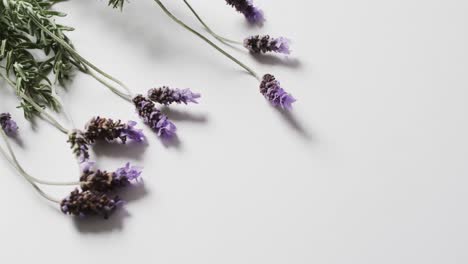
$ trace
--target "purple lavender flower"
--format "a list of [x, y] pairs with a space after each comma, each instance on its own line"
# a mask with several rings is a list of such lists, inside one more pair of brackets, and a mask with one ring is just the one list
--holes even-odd
[[106, 220], [115, 209], [122, 205], [123, 205], [123, 201], [117, 196], [111, 198], [105, 194], [92, 192], [93, 191], [80, 191], [76, 188], [70, 195], [61, 201], [61, 211], [65, 214], [73, 215], [78, 216], [87, 216], [98, 215], [103, 216]]
[[126, 166], [118, 169], [114, 172], [110, 172], [98, 170], [94, 171], [90, 170], [84, 170], [82, 176], [80, 177], [81, 187], [82, 190], [85, 191], [89, 190], [97, 192], [104, 193], [110, 192], [123, 187], [130, 185], [130, 181], [137, 180], [140, 176], [142, 172], [141, 169], [130, 165], [130, 163], [127, 163]]
[[259, 35], [249, 37], [244, 40], [244, 46], [250, 51], [257, 54], [270, 52], [274, 52], [286, 54], [290, 54], [290, 42], [287, 38], [281, 37], [277, 38], [273, 38], [268, 35], [261, 36]]
[[190, 89], [172, 89], [166, 86], [162, 86], [164, 87], [150, 89], [148, 92], [148, 98], [153, 101], [164, 105], [168, 105], [174, 103], [179, 103], [177, 104], [185, 103], [183, 104], [193, 103], [197, 104], [198, 102], [195, 100], [201, 97], [201, 95], [197, 93], [193, 93]]
[[159, 110], [155, 106], [155, 104], [148, 99], [141, 95], [137, 95], [133, 100], [135, 106], [139, 115], [147, 125], [149, 125], [155, 132], [156, 130], [157, 135], [163, 138], [168, 139], [174, 136], [176, 131], [176, 126]]
[[283, 90], [280, 85], [280, 82], [276, 80], [274, 76], [270, 74], [263, 75], [263, 79], [260, 85], [260, 91], [264, 96], [267, 99], [275, 106], [279, 106], [284, 109], [289, 110], [292, 108], [292, 104], [297, 100]]
[[126, 163], [125, 167], [120, 168], [116, 170], [115, 175], [116, 173], [116, 177], [120, 179], [125, 178], [129, 180], [137, 180], [140, 176], [142, 172], [141, 168], [137, 167], [131, 166], [129, 162], [127, 163]]
[[128, 121], [126, 126], [122, 131], [122, 136], [124, 136], [132, 140], [137, 142], [141, 142], [144, 141], [145, 137], [142, 131], [144, 130], [140, 129], [136, 129], [135, 127], [137, 124], [137, 122], [133, 121]]
[[102, 140], [110, 142], [116, 140], [114, 139], [119, 139], [125, 144], [128, 138], [135, 141], [140, 142], [144, 140], [144, 136], [141, 130], [136, 129], [135, 127], [137, 123], [133, 121], [129, 121], [126, 125], [119, 120], [115, 121], [109, 118], [103, 118], [98, 116], [91, 119], [87, 124], [85, 130], [85, 134], [86, 138], [91, 144], [98, 140]]
[[265, 20], [264, 16], [263, 11], [254, 6], [252, 0], [226, 0], [227, 4], [233, 6], [237, 11], [241, 13], [245, 16], [249, 23], [256, 24], [260, 24], [264, 22]]
[[13, 121], [10, 114], [8, 113], [1, 113], [0, 116], [0, 124], [1, 128], [5, 131], [5, 133], [11, 136], [15, 134], [18, 130], [18, 127], [15, 121]]

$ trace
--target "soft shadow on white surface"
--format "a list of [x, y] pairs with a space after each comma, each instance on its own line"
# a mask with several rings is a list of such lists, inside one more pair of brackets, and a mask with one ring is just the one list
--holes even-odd
[[73, 222], [77, 230], [81, 233], [94, 233], [96, 234], [113, 232], [120, 231], [124, 228], [124, 222], [130, 218], [131, 216], [125, 208], [118, 208], [108, 219], [104, 219], [98, 216], [86, 217], [83, 218], [71, 216], [73, 218]]
[[304, 139], [308, 141], [312, 141], [314, 139], [312, 134], [296, 115], [294, 111], [286, 110], [273, 107], [279, 113], [281, 118], [283, 119], [285, 123], [291, 127], [293, 131]]
[[170, 120], [177, 122], [188, 122], [202, 125], [207, 123], [209, 121], [207, 116], [208, 115], [204, 114], [195, 113], [189, 109], [185, 110], [181, 110], [168, 107], [164, 107], [160, 109], [163, 113], [167, 115]]
[[292, 55], [287, 56], [276, 54], [251, 54], [251, 55], [258, 63], [271, 66], [272, 65], [280, 65], [280, 66], [289, 68], [294, 69], [301, 69], [302, 67], [302, 63], [300, 59], [296, 58]]
[[[134, 142], [130, 141], [125, 144], [118, 143], [98, 142], [92, 146], [92, 149], [97, 156], [104, 156], [112, 158], [124, 157], [131, 158], [138, 161], [141, 160], [144, 156], [149, 144], [147, 139], [143, 142]], [[148, 137], [148, 135], [145, 136]]]

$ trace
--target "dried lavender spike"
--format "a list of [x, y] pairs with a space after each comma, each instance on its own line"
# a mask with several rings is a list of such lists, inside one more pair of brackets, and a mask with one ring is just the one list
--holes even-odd
[[114, 172], [108, 172], [99, 170], [93, 171], [88, 168], [82, 172], [83, 174], [80, 179], [82, 191], [92, 190], [90, 191], [100, 192], [104, 193], [114, 191], [114, 190], [128, 186], [132, 180], [136, 180], [140, 177], [141, 173], [141, 169], [129, 165], [131, 164], [127, 162], [126, 166], [118, 169]]
[[71, 148], [73, 152], [77, 158], [80, 163], [84, 163], [88, 160], [90, 156], [88, 150], [89, 152], [89, 147], [90, 143], [86, 136], [84, 132], [74, 129], [76, 130], [72, 130], [69, 134], [69, 138], [67, 142], [71, 144]]
[[168, 105], [174, 103], [180, 104], [182, 103], [186, 104], [191, 103], [199, 103], [195, 100], [201, 97], [201, 95], [197, 93], [193, 93], [190, 89], [172, 89], [166, 86], [162, 86], [164, 87], [150, 89], [148, 92], [148, 98], [153, 101], [164, 105]]
[[260, 24], [264, 22], [265, 20], [264, 16], [263, 11], [254, 6], [252, 0], [226, 0], [227, 4], [232, 6], [239, 12], [243, 14], [248, 21], [249, 22], [253, 24]]
[[249, 37], [244, 40], [244, 47], [253, 53], [259, 54], [262, 53], [273, 52], [286, 54], [290, 54], [290, 42], [287, 38], [281, 37], [277, 38], [273, 38], [268, 35], [261, 36], [259, 35]]
[[149, 125], [155, 132], [156, 130], [157, 135], [163, 138], [168, 139], [174, 136], [176, 131], [176, 126], [159, 110], [155, 106], [155, 104], [148, 99], [141, 95], [137, 95], [133, 100], [133, 102], [139, 115], [147, 125]]
[[141, 130], [134, 129], [137, 123], [133, 121], [129, 121], [126, 125], [119, 120], [115, 121], [109, 118], [103, 118], [98, 116], [91, 119], [87, 124], [85, 130], [85, 134], [87, 139], [91, 144], [99, 140], [104, 140], [110, 142], [114, 140], [119, 139], [125, 144], [128, 138], [140, 142], [144, 140], [144, 136]]
[[264, 96], [268, 100], [275, 106], [278, 106], [284, 109], [289, 110], [292, 108], [292, 104], [297, 100], [281, 88], [280, 84], [273, 75], [269, 74], [263, 75], [263, 79], [260, 85], [260, 91]]
[[80, 191], [76, 188], [70, 195], [61, 201], [61, 211], [65, 214], [73, 215], [78, 216], [87, 216], [98, 215], [102, 216], [106, 219], [112, 214], [114, 210], [123, 204], [123, 203], [118, 196], [111, 198], [105, 194], [92, 192], [93, 191]]
[[16, 134], [18, 130], [18, 127], [15, 121], [13, 120], [12, 119], [10, 113], [1, 113], [0, 116], [0, 125], [7, 135], [12, 136]]

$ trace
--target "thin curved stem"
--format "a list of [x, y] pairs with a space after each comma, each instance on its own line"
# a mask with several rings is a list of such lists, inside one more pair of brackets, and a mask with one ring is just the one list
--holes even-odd
[[69, 52], [77, 57], [80, 61], [88, 66], [103, 76], [117, 84], [126, 90], [130, 96], [132, 94], [129, 88], [122, 82], [116, 78], [105, 72], [80, 55], [76, 50], [67, 43], [57, 36], [52, 32], [42, 25], [42, 23], [35, 18], [33, 14], [29, 16], [31, 18], [33, 22], [47, 34], [55, 40], [61, 45]]
[[12, 160], [15, 165], [15, 166], [23, 176], [29, 180], [40, 184], [54, 186], [65, 186], [78, 185], [81, 183], [76, 181], [72, 182], [61, 182], [47, 181], [36, 178], [27, 173], [21, 165], [18, 160], [6, 135], [4, 131], [0, 129], [1, 130], [1, 134]]
[[[25, 100], [26, 101], [33, 106], [35, 110], [45, 117], [48, 122], [49, 122], [59, 130], [65, 134], [68, 134], [68, 129], [67, 129], [63, 126], [59, 122], [36, 103], [35, 104], [34, 100], [22, 92], [17, 92], [18, 96]], [[16, 84], [12, 81], [4, 74], [0, 71], [0, 77], [7, 81], [8, 84], [14, 89], [16, 89]]]
[[260, 81], [260, 77], [257, 74], [257, 73], [224, 50], [215, 44], [207, 38], [180, 20], [171, 13], [160, 0], [154, 0], [160, 7], [166, 15], [167, 15], [178, 24], [197, 36], [199, 37], [210, 45], [224, 55], [236, 63], [247, 71], [256, 78], [256, 79]]
[[[8, 156], [7, 152], [0, 146], [0, 152], [5, 158], [19, 173], [21, 175], [27, 180], [40, 195], [46, 199], [52, 202], [59, 203], [59, 205], [61, 201], [58, 199], [54, 198], [47, 194], [25, 175], [23, 173], [19, 167], [17, 167], [17, 166], [13, 160], [9, 157]], [[0, 129], [0, 133], [5, 140], [6, 136], [2, 129], [1, 131]]]
[[123, 93], [114, 87], [98, 76], [92, 71], [90, 70], [86, 70], [86, 73], [105, 86], [109, 89], [114, 93], [123, 99], [127, 101], [131, 102], [132, 98], [132, 95]]
[[236, 44], [243, 45], [243, 42], [232, 40], [221, 36], [214, 32], [203, 20], [198, 14], [195, 10], [189, 3], [187, 0], [183, 0], [183, 1], [195, 16], [199, 22], [203, 25], [208, 32], [209, 33], [214, 37], [220, 41], [226, 44], [230, 43], [232, 44]]

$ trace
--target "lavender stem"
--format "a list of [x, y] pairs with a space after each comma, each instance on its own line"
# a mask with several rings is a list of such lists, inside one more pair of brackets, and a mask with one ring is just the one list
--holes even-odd
[[[59, 203], [61, 201], [52, 197], [47, 194], [41, 189], [30, 179], [28, 175], [24, 174], [24, 172], [20, 169], [22, 168], [17, 167], [17, 161], [13, 161], [16, 159], [15, 158], [14, 156], [12, 161], [12, 159], [8, 157], [8, 155], [5, 150], [1, 147], [0, 148], [0, 152], [5, 158], [19, 173], [21, 175], [31, 184], [38, 193], [46, 199], [52, 202]], [[0, 133], [7, 143], [7, 138], [3, 130], [0, 130]]]
[[210, 45], [224, 55], [236, 63], [247, 71], [258, 80], [260, 81], [261, 80], [259, 76], [253, 70], [225, 51], [200, 33], [193, 29], [173, 15], [164, 5], [160, 0], [154, 0], [160, 7], [166, 15], [167, 15], [178, 24], [197, 36], [199, 37]]
[[[68, 129], [67, 129], [63, 126], [54, 118], [48, 113], [38, 105], [34, 102], [34, 100], [23, 93], [20, 93], [17, 95], [32, 105], [34, 108], [36, 110], [42, 115], [54, 126], [60, 131], [64, 133], [64, 134], [68, 134]], [[9, 84], [14, 90], [16, 86], [14, 82], [10, 80], [7, 76], [0, 72], [0, 77], [7, 81], [8, 85]]]
[[195, 16], [199, 22], [203, 25], [208, 32], [209, 33], [214, 37], [220, 41], [226, 44], [229, 43], [243, 45], [243, 42], [232, 40], [223, 37], [214, 32], [201, 18], [194, 9], [188, 2], [187, 0], [183, 0], [184, 2], [191, 11]]
[[[69, 44], [65, 42], [59, 37], [42, 25], [42, 23], [35, 18], [33, 14], [29, 14], [33, 22], [47, 34], [55, 40], [61, 45], [69, 52], [77, 57], [81, 62], [85, 64], [103, 76], [117, 84], [123, 88], [129, 93], [127, 94], [131, 94], [130, 90], [125, 84], [109, 74], [108, 74], [87, 60], [83, 57], [77, 52]], [[114, 87], [111, 91], [115, 92]], [[107, 84], [106, 87], [110, 88]], [[117, 95], [121, 96], [120, 94]], [[89, 73], [89, 71], [86, 72]], [[119, 93], [121, 93], [120, 90]]]
[[76, 181], [72, 182], [59, 182], [47, 181], [39, 179], [36, 178], [28, 174], [20, 164], [16, 156], [8, 139], [8, 138], [3, 130], [0, 130], [1, 134], [6, 146], [9, 153], [14, 166], [24, 177], [30, 181], [45, 185], [56, 186], [63, 186], [78, 185], [81, 183]]

